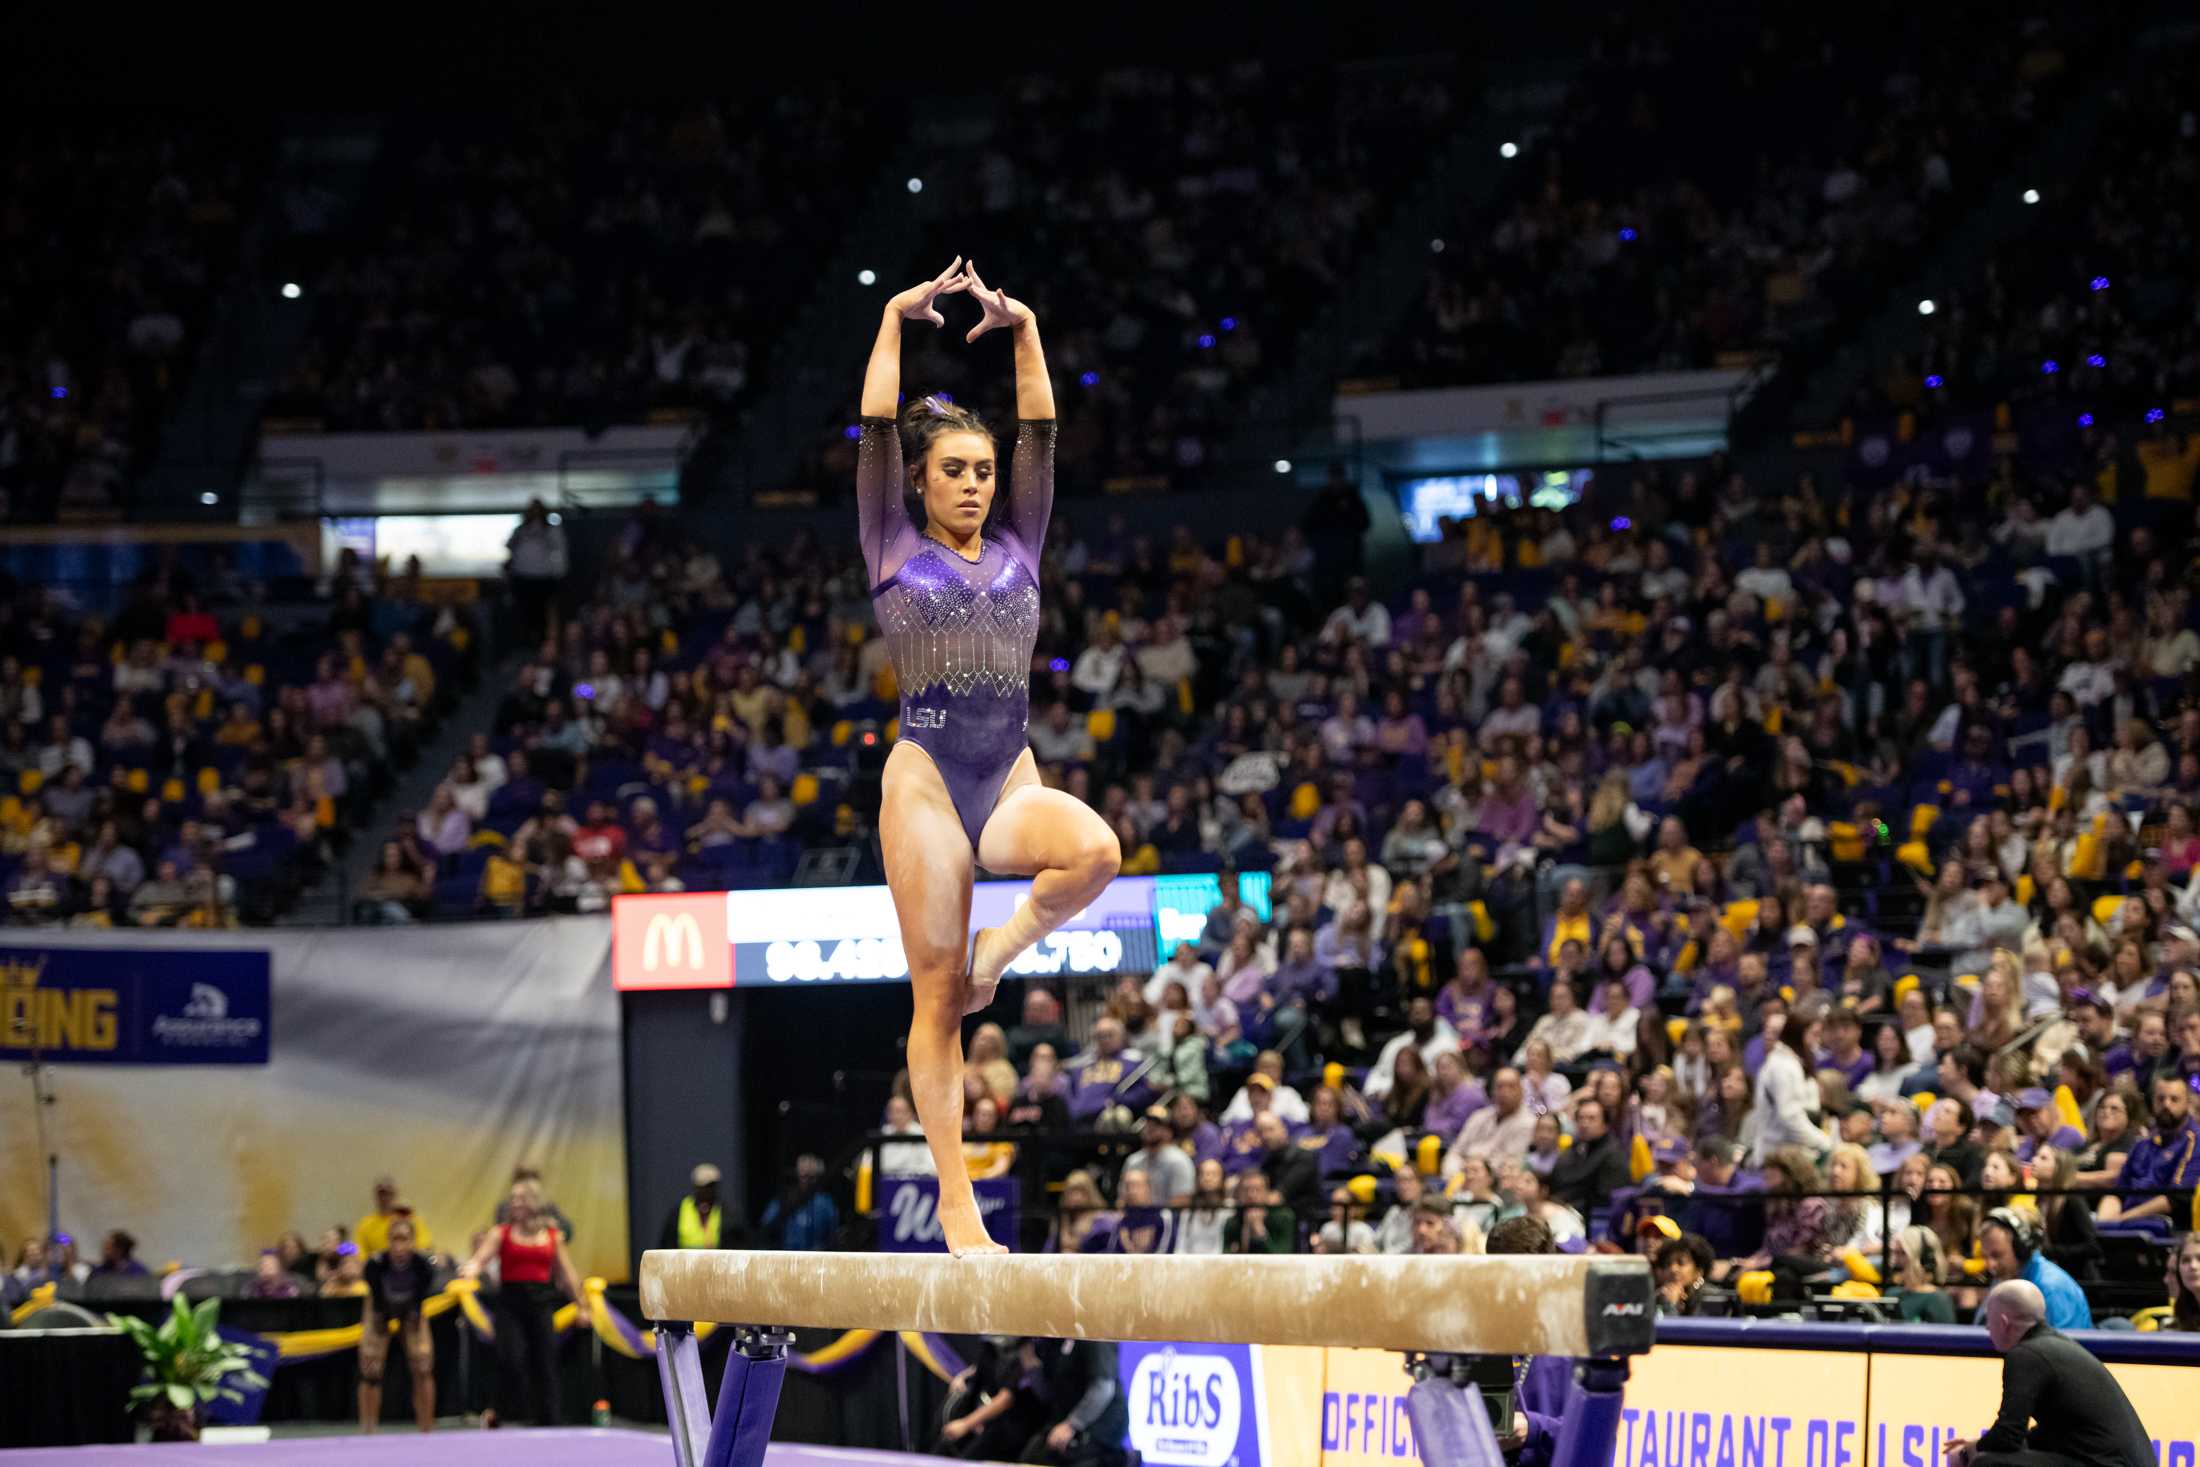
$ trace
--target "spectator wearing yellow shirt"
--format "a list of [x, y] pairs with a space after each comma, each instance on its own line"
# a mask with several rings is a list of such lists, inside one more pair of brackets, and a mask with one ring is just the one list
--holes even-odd
[[2136, 444], [2135, 451], [2143, 476], [2145, 498], [2150, 499], [2191, 503], [2196, 472], [2200, 470], [2200, 438], [2173, 433], [2164, 425], [2158, 425], [2156, 433]]
[[432, 1250], [432, 1241], [427, 1226], [407, 1207], [398, 1201], [398, 1186], [392, 1177], [384, 1175], [374, 1183], [375, 1210], [361, 1217], [353, 1229], [354, 1240], [363, 1254], [368, 1256], [387, 1251], [389, 1226], [400, 1216], [411, 1218], [415, 1227], [415, 1246], [424, 1253]]

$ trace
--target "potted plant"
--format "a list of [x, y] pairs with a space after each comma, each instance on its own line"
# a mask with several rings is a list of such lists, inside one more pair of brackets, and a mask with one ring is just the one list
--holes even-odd
[[129, 1394], [130, 1409], [149, 1406], [146, 1414], [154, 1441], [197, 1441], [203, 1407], [218, 1399], [241, 1402], [244, 1398], [238, 1387], [265, 1388], [269, 1382], [252, 1370], [250, 1355], [242, 1346], [222, 1336], [217, 1329], [219, 1301], [210, 1297], [192, 1309], [179, 1294], [174, 1300], [171, 1315], [156, 1328], [143, 1319], [109, 1314], [109, 1323], [129, 1335], [142, 1352], [146, 1378]]

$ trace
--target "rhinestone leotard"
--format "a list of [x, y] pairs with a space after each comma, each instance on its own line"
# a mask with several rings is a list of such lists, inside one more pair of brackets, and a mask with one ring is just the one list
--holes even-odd
[[862, 418], [858, 473], [859, 532], [870, 578], [873, 604], [900, 686], [899, 737], [918, 744], [937, 764], [974, 852], [1007, 775], [1027, 744], [1030, 663], [1039, 625], [1038, 561], [1051, 512], [1054, 421], [1020, 421], [1007, 485], [1006, 513], [974, 563], [917, 530], [906, 513], [906, 479], [897, 428], [890, 418]]

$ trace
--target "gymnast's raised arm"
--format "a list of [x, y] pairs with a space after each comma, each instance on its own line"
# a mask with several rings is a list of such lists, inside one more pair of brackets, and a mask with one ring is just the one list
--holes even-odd
[[860, 539], [872, 585], [877, 585], [891, 546], [908, 523], [904, 502], [906, 487], [896, 420], [900, 388], [900, 357], [903, 323], [907, 318], [945, 325], [935, 303], [940, 296], [964, 291], [969, 285], [960, 255], [941, 275], [896, 294], [886, 305], [865, 374], [859, 408], [861, 419], [857, 489]]
[[1034, 311], [1002, 290], [986, 286], [972, 263], [963, 274], [970, 294], [982, 305], [984, 316], [965, 338], [972, 343], [994, 327], [1011, 327], [1015, 349], [1017, 432], [1009, 481], [1009, 524], [1024, 549], [1028, 567], [1036, 577], [1038, 560], [1044, 546], [1054, 490], [1053, 463], [1056, 407]]

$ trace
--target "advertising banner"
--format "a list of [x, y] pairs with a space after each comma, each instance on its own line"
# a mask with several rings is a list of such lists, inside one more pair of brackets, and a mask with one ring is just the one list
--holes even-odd
[[[0, 1027], [17, 1014], [46, 1029], [46, 1058], [103, 1058], [110, 1011], [116, 1050], [143, 1062], [55, 1065], [47, 1137], [60, 1159], [61, 1226], [82, 1238], [127, 1225], [146, 1260], [204, 1268], [248, 1267], [285, 1229], [316, 1235], [373, 1210], [375, 1176], [390, 1172], [440, 1248], [457, 1250], [491, 1220], [518, 1164], [536, 1166], [572, 1228], [572, 1260], [583, 1273], [618, 1278], [629, 1268], [619, 1003], [605, 979], [611, 923], [598, 916], [390, 927], [269, 929], [251, 934], [66, 930], [39, 934], [39, 949], [10, 948]], [[15, 1241], [44, 1230], [44, 1157], [27, 1109], [0, 1113], [0, 1234]], [[173, 1060], [200, 1062], [237, 1020], [257, 1020], [255, 1062], [179, 1071]], [[281, 1015], [281, 1044], [269, 1045], [270, 986]], [[27, 1057], [11, 1045], [0, 1061]]]
[[1319, 1467], [1321, 1456], [1315, 1441], [1316, 1413], [1321, 1390], [1325, 1352], [1314, 1348], [1174, 1343], [1125, 1343], [1119, 1347], [1119, 1374], [1130, 1416], [1130, 1444], [1150, 1467]]
[[[890, 890], [883, 885], [619, 896], [613, 900], [613, 980], [620, 990], [778, 985], [907, 982], [908, 968]], [[1103, 975], [1157, 966], [1157, 953], [1198, 935], [1209, 910], [1221, 900], [1218, 878], [1211, 874], [1118, 878], [1081, 911], [1011, 964], [1008, 976], [1027, 978]], [[1029, 880], [979, 882], [973, 890], [970, 920], [973, 929], [1000, 925], [1029, 897]], [[1269, 909], [1267, 873], [1248, 873], [1240, 886], [1244, 899], [1265, 915]]]
[[[877, 1244], [880, 1251], [933, 1252], [945, 1250], [944, 1235], [937, 1218], [938, 1183], [935, 1176], [887, 1177], [879, 1183], [879, 1230]], [[974, 1179], [973, 1186], [988, 1235], [1013, 1251], [1018, 1247], [1015, 1223], [1020, 1188], [1013, 1177]]]
[[[1991, 1421], [2000, 1397], [1999, 1358], [1665, 1344], [1633, 1361], [1614, 1450], [1613, 1467], [1942, 1467], [1941, 1447], [1955, 1437], [1975, 1438]], [[1120, 1380], [1131, 1412], [1131, 1444], [1153, 1467], [1388, 1467], [1421, 1461], [1405, 1409], [1410, 1382], [1403, 1355], [1378, 1350], [1288, 1349], [1204, 1344], [1125, 1344], [1120, 1347]], [[2109, 1363], [2154, 1440], [2157, 1467], [2200, 1467], [2200, 1370], [2176, 1365]]]
[[271, 1026], [270, 961], [266, 951], [195, 951], [182, 949], [29, 947], [0, 946], [0, 1058], [66, 1063], [267, 1065]]
[[1663, 1346], [1632, 1361], [1613, 1467], [1863, 1467], [1866, 1442], [1866, 1389], [1871, 1357], [1861, 1352], [1802, 1352], [1752, 1348]]

